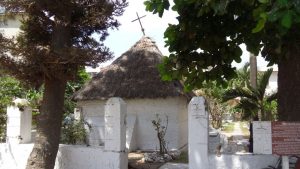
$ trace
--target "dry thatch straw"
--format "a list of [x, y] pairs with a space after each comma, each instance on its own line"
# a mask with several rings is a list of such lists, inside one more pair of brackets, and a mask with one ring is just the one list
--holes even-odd
[[73, 99], [78, 101], [81, 100], [100, 100], [107, 99], [111, 97], [134, 98], [162, 98], [178, 96], [189, 96], [183, 93], [183, 87], [178, 81], [170, 82], [165, 82], [161, 80], [159, 73], [156, 66], [162, 61], [162, 55], [155, 43], [148, 37], [143, 37], [131, 48], [117, 59], [110, 65], [102, 69], [101, 72], [96, 75], [80, 90], [74, 94]]

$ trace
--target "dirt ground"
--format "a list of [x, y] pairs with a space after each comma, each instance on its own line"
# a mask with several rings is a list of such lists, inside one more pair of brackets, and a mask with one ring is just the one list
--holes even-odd
[[128, 169], [157, 169], [165, 163], [145, 163], [143, 160], [143, 154], [141, 153], [129, 153], [128, 158]]

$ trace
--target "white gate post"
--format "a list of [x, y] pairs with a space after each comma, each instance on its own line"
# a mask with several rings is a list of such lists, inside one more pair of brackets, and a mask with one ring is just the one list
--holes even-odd
[[107, 102], [105, 106], [105, 144], [104, 146], [106, 151], [114, 152], [116, 153], [120, 153], [119, 160], [114, 163], [118, 163], [118, 167], [113, 169], [127, 169], [128, 163], [128, 159], [126, 149], [126, 120], [127, 108], [125, 103], [121, 98], [113, 97], [115, 98], [110, 98]]
[[27, 106], [27, 107], [20, 108], [16, 106], [10, 106], [8, 107], [7, 108], [7, 141], [10, 143], [14, 143], [18, 144], [23, 143], [27, 143], [31, 142], [31, 138], [32, 114], [32, 110], [31, 108]]
[[206, 111], [205, 104], [205, 99], [202, 97], [193, 97], [193, 98], [190, 102], [188, 108], [188, 133], [189, 155], [189, 169], [207, 169], [209, 168], [208, 153], [208, 141], [209, 125], [208, 112]]

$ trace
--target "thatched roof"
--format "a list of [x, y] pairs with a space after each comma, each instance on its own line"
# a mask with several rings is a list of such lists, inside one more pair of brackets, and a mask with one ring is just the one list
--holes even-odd
[[133, 46], [126, 52], [118, 58], [110, 65], [104, 68], [97, 74], [80, 90], [74, 94], [73, 99], [76, 100], [100, 100], [107, 99], [111, 97], [134, 98], [161, 98], [179, 96], [184, 96], [182, 85], [178, 81], [172, 82], [162, 82], [157, 68], [157, 64], [161, 63], [162, 59], [162, 55], [155, 43], [148, 37], [143, 37]]

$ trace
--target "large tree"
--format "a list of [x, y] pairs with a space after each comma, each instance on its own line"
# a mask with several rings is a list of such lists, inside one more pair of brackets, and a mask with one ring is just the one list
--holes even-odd
[[[172, 9], [178, 13], [178, 24], [173, 24], [169, 26], [165, 32], [166, 44], [169, 48], [170, 56], [164, 60], [164, 62], [160, 69], [164, 79], [184, 79], [187, 89], [191, 89], [197, 87], [201, 87], [203, 81], [216, 80], [221, 83], [223, 83], [234, 76], [234, 69], [231, 64], [234, 60], [240, 63], [242, 51], [239, 45], [243, 43], [247, 46], [247, 50], [255, 55], [261, 54], [271, 65], [277, 63], [279, 68], [278, 81], [278, 111], [280, 120], [296, 121], [300, 121], [300, 55], [300, 0], [184, 0], [175, 0]], [[168, 9], [170, 5], [168, 0], [148, 0], [145, 2], [147, 10], [162, 16], [165, 9]]]
[[[14, 15], [20, 12], [26, 14], [22, 21], [21, 32], [16, 39], [8, 40], [1, 36], [0, 47], [0, 62], [1, 68], [6, 69], [12, 75], [26, 83], [37, 88], [43, 85], [44, 90], [37, 127], [37, 133], [33, 150], [28, 160], [27, 169], [50, 169], [54, 168], [59, 142], [63, 110], [65, 89], [68, 80], [72, 80], [78, 69], [87, 66], [96, 66], [100, 63], [112, 57], [112, 53], [104, 46], [103, 42], [107, 36], [109, 28], [117, 28], [119, 25], [115, 17], [121, 15], [127, 4], [124, 0], [37, 0], [0, 0], [0, 6], [5, 7], [7, 15]], [[99, 39], [94, 39], [93, 33], [98, 34]]]

